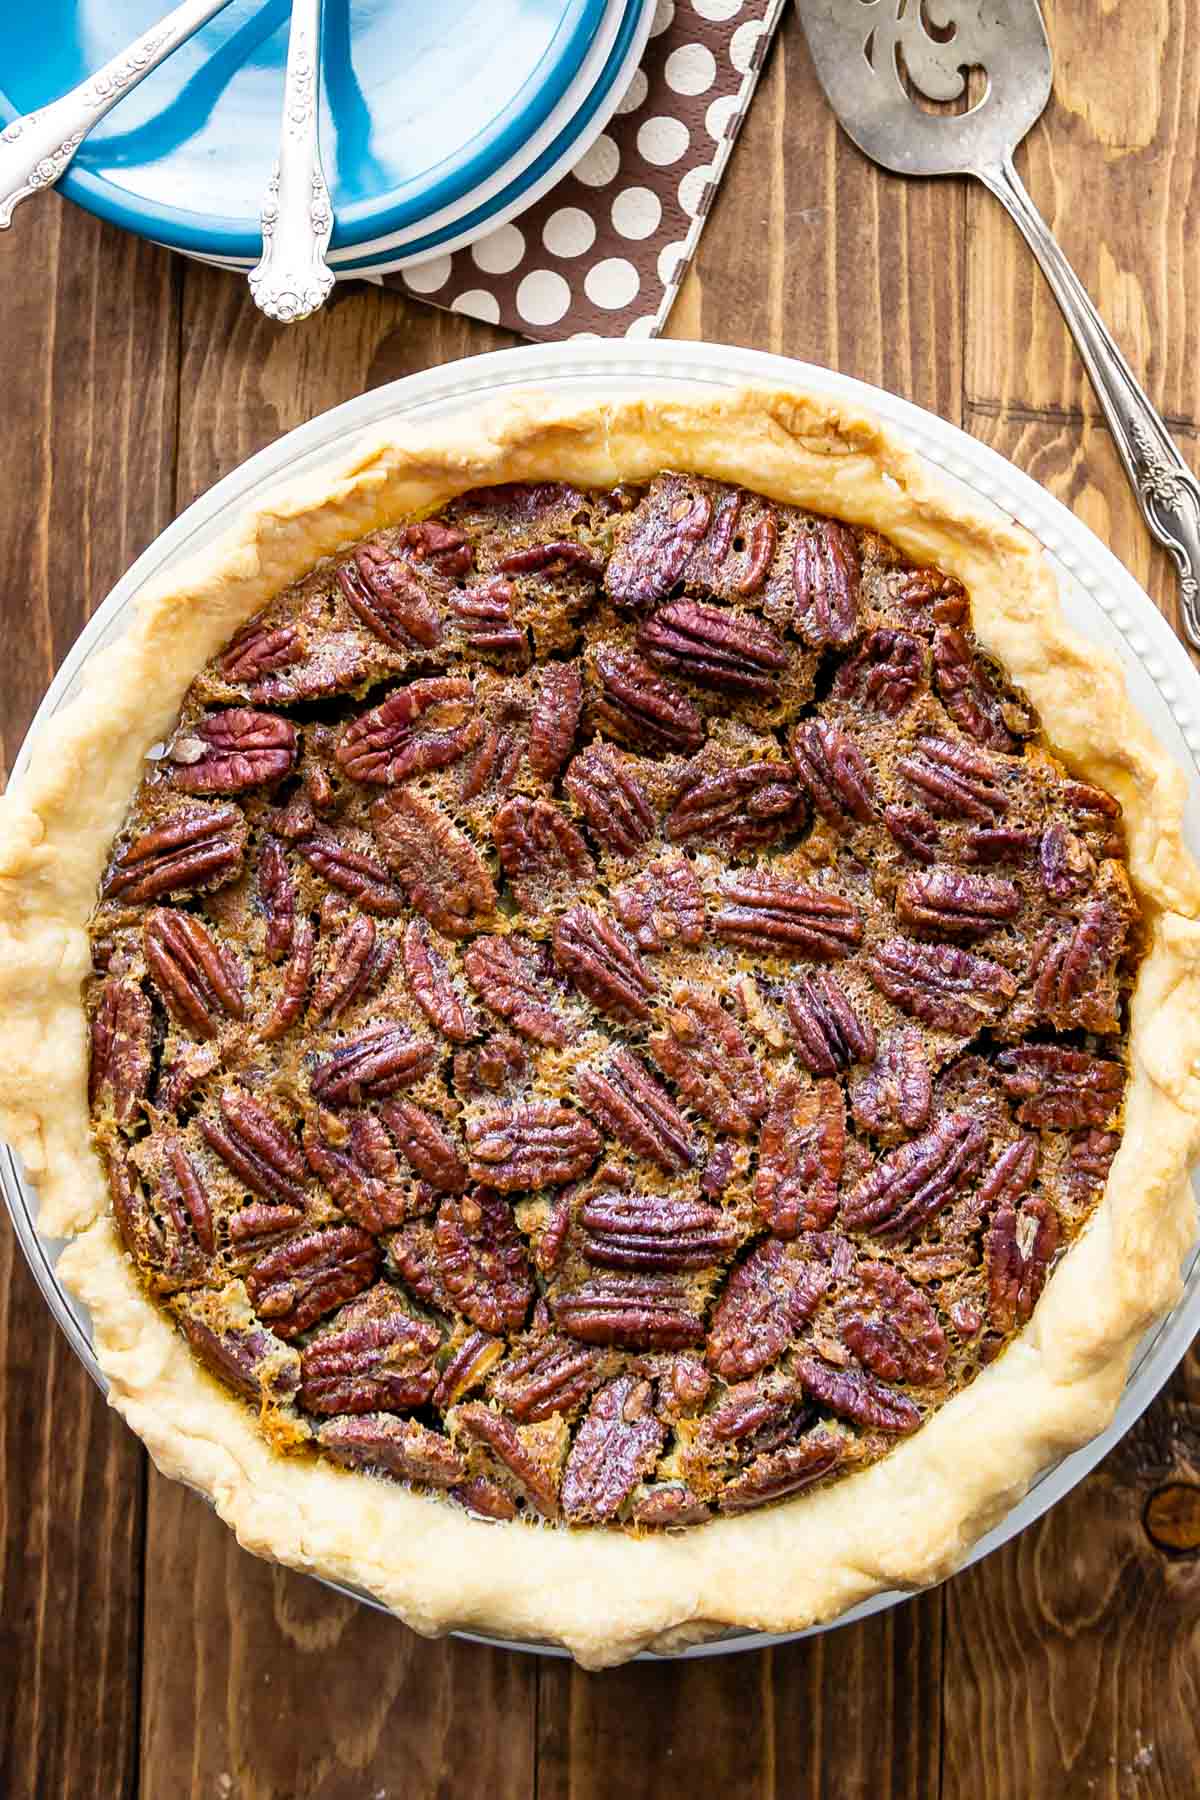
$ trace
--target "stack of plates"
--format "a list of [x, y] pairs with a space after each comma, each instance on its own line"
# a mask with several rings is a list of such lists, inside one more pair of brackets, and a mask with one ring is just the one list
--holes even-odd
[[[329, 260], [339, 276], [374, 275], [418, 263], [484, 236], [531, 204], [574, 165], [608, 121], [632, 79], [653, 23], [655, 0], [326, 0], [320, 144], [337, 214]], [[235, 0], [130, 94], [88, 138], [59, 186], [72, 200], [107, 220], [180, 251], [226, 266], [250, 267], [260, 255], [259, 206], [277, 152], [289, 11], [287, 0]], [[48, 0], [25, 6], [0, 6], [0, 125], [68, 90], [127, 44], [166, 10], [166, 0]]]

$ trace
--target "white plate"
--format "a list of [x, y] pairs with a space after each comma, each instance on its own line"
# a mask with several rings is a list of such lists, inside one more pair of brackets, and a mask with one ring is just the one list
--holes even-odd
[[[355, 437], [399, 418], [436, 421], [448, 414], [528, 385], [548, 386], [583, 403], [611, 393], [645, 393], [664, 382], [702, 396], [750, 382], [812, 389], [863, 406], [903, 432], [910, 445], [949, 478], [1030, 530], [1046, 551], [1059, 579], [1067, 619], [1082, 635], [1114, 652], [1123, 665], [1132, 699], [1190, 780], [1184, 833], [1190, 848], [1200, 857], [1200, 676], [1164, 619], [1126, 570], [1081, 521], [1002, 457], [933, 415], [876, 388], [805, 363], [734, 348], [660, 342], [633, 347], [625, 344], [532, 347], [480, 356], [415, 375], [345, 403], [296, 430], [246, 462], [193, 504], [145, 551], [100, 607], [70, 651], [36, 715], [30, 735], [72, 697], [89, 656], [122, 632], [128, 607], [144, 583], [216, 537], [246, 505], [261, 504], [277, 481], [343, 453]], [[969, 1566], [1038, 1518], [1094, 1467], [1152, 1401], [1200, 1331], [1200, 1255], [1194, 1247], [1185, 1266], [1185, 1291], [1179, 1306], [1141, 1343], [1114, 1422], [1103, 1434], [1044, 1474], [999, 1526], [977, 1542], [962, 1566]], [[33, 1225], [36, 1199], [8, 1148], [0, 1145], [0, 1179], [20, 1243], [58, 1322], [96, 1382], [105, 1385], [92, 1351], [86, 1310], [60, 1287], [53, 1271], [60, 1245], [41, 1237]], [[834, 1627], [783, 1636], [739, 1632], [683, 1653], [694, 1656], [761, 1648]], [[873, 1597], [832, 1624], [856, 1621], [910, 1597], [890, 1591]], [[548, 1646], [509, 1643], [508, 1648], [566, 1654]], [[28, 763], [28, 737], [13, 766], [18, 775]]]

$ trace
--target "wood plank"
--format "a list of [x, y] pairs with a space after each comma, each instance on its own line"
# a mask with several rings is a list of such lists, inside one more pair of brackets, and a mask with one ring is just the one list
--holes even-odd
[[[1023, 179], [1123, 350], [1162, 410], [1172, 419], [1200, 420], [1200, 315], [1195, 304], [1193, 247], [1200, 224], [1200, 184], [1196, 177], [1200, 130], [1200, 52], [1191, 0], [1141, 0], [1136, 8], [1075, 0], [1047, 0], [1043, 8], [1055, 56], [1054, 96], [1017, 160]], [[972, 404], [1095, 413], [1096, 404], [1058, 309], [1015, 228], [990, 195], [973, 185], [969, 206], [967, 393]]]
[[1096, 1471], [1034, 1527], [947, 1588], [944, 1800], [1009, 1800], [1014, 1794], [1050, 1794], [1104, 1800], [1131, 1795], [1168, 1800], [1195, 1792], [1200, 1740], [1195, 1699], [1200, 1673], [1200, 1568], [1194, 1540], [1179, 1554], [1157, 1548], [1142, 1522], [1147, 1506], [1169, 1485], [1179, 1484], [1190, 1507], [1200, 1499], [1200, 1361], [1194, 1352], [1157, 1402]]
[[[222, 1795], [251, 1800], [474, 1793], [516, 1798], [529, 1794], [533, 1781], [535, 1670], [532, 1660], [450, 1640], [428, 1644], [392, 1620], [333, 1593], [311, 1579], [274, 1568], [240, 1551], [229, 1532], [196, 1497], [154, 1475], [148, 1508], [141, 1790], [147, 1800]], [[341, 292], [323, 314], [296, 327], [278, 328], [256, 314], [244, 283], [207, 269], [188, 268], [185, 287], [177, 505], [181, 507], [252, 452], [326, 407], [404, 373], [507, 341], [504, 335], [375, 288]]]
[[490, 1800], [525, 1800], [532, 1788], [535, 1673], [533, 1659], [456, 1640], [424, 1641], [392, 1618], [332, 1592], [312, 1579], [268, 1564], [242, 1551], [229, 1531], [199, 1497], [152, 1472], [148, 1510], [142, 1800], [177, 1800], [186, 1795], [222, 1800], [363, 1800], [367, 1796], [487, 1795]]
[[772, 47], [754, 101], [667, 332], [669, 336], [741, 344], [801, 358], [886, 387], [957, 422], [961, 412], [962, 374], [961, 326], [965, 196], [961, 183], [903, 182], [876, 169], [843, 137], [819, 89], [797, 15], [788, 10]]
[[[9, 253], [20, 257], [19, 276], [0, 283], [0, 341], [5, 345], [5, 431], [0, 437], [0, 478], [7, 501], [0, 517], [0, 588], [8, 602], [0, 670], [0, 768], [5, 774], [50, 675], [94, 604], [171, 515], [178, 299], [169, 257], [48, 198], [21, 211]], [[133, 1790], [136, 1775], [144, 1457], [132, 1436], [115, 1420], [54, 1326], [10, 1232], [0, 1237], [0, 1376], [5, 1402], [0, 1419], [0, 1792], [108, 1797]]]

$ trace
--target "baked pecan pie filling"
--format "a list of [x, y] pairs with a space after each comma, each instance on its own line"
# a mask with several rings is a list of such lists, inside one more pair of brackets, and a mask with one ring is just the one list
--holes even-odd
[[1138, 923], [1115, 800], [1072, 777], [1045, 747], [1032, 709], [974, 644], [968, 595], [954, 578], [909, 564], [880, 535], [694, 477], [665, 473], [647, 486], [595, 493], [549, 482], [478, 490], [326, 562], [256, 615], [196, 679], [113, 847], [92, 928], [90, 1106], [119, 1230], [140, 1275], [207, 1367], [254, 1408], [274, 1445], [439, 1492], [478, 1515], [640, 1528], [688, 1526], [783, 1499], [880, 1458], [1004, 1350], [1099, 1199], [1119, 1140]]

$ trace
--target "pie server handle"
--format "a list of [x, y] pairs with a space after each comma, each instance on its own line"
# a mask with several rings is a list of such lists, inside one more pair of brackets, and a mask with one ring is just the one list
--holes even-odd
[[119, 101], [213, 16], [229, 4], [229, 0], [185, 0], [64, 96], [10, 121], [0, 132], [0, 230], [10, 227], [15, 208], [22, 200], [56, 183], [67, 169], [84, 138]]
[[1089, 376], [1150, 532], [1172, 555], [1179, 572], [1181, 617], [1185, 635], [1192, 646], [1200, 650], [1200, 484], [1180, 455], [1164, 423], [1140, 385], [1085, 290], [1020, 181], [1009, 156], [1001, 161], [972, 170], [1006, 207], [1031, 248], [1059, 304]]

